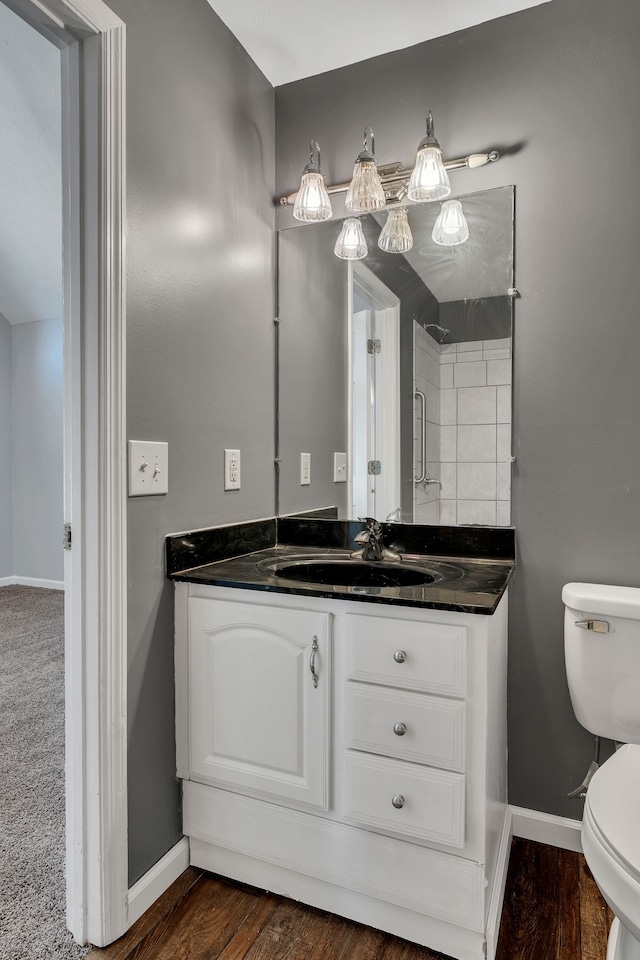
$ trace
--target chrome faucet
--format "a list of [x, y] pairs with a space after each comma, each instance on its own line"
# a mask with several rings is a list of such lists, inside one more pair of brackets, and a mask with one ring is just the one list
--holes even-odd
[[365, 529], [355, 536], [355, 541], [364, 544], [363, 549], [352, 552], [351, 557], [355, 559], [362, 559], [366, 561], [379, 561], [383, 560], [392, 561], [398, 561], [401, 559], [399, 554], [384, 547], [383, 544], [383, 532], [381, 524], [375, 518], [365, 517], [358, 519], [365, 524]]

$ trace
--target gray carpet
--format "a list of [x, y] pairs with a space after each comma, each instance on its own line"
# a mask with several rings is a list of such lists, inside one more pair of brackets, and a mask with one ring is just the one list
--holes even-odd
[[87, 952], [74, 944], [65, 924], [64, 841], [64, 659], [63, 592], [19, 586], [0, 587], [0, 960], [29, 960], [49, 958], [76, 960]]

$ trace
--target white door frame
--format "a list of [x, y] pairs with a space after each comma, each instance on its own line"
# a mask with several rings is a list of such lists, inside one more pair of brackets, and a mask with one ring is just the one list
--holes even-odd
[[7, 5], [62, 50], [62, 120], [65, 379], [65, 521], [72, 525], [72, 549], [65, 556], [65, 608], [66, 832], [67, 924], [77, 942], [106, 946], [127, 929], [128, 858], [127, 825], [126, 603], [125, 364], [124, 217], [125, 187], [125, 25], [101, 0], [3, 0]]
[[[353, 288], [356, 283], [382, 308], [377, 315], [377, 322], [381, 324], [382, 337], [385, 341], [385, 349], [380, 358], [382, 376], [385, 382], [394, 385], [386, 402], [381, 406], [376, 424], [376, 440], [381, 452], [381, 459], [385, 460], [389, 478], [388, 488], [391, 508], [377, 519], [384, 521], [386, 515], [400, 505], [400, 363], [399, 352], [400, 300], [380, 279], [377, 275], [361, 262], [349, 262], [348, 277], [348, 460], [348, 503], [353, 506], [353, 475], [354, 453], [353, 423], [354, 413], [353, 378]], [[394, 466], [389, 470], [389, 463]]]
[[362, 369], [367, 365], [366, 348], [366, 340], [370, 323], [370, 309], [356, 312], [350, 311], [350, 337], [349, 392], [351, 413], [348, 424], [348, 488], [350, 492], [348, 516], [355, 520], [361, 516], [373, 516], [370, 505], [370, 485], [368, 476], [364, 472], [363, 463], [369, 459], [370, 436], [370, 419], [363, 398], [362, 382], [368, 380], [367, 373]]
[[383, 488], [381, 492], [376, 484], [376, 508], [381, 521], [401, 507], [401, 486], [400, 403], [400, 304], [399, 300], [393, 305], [376, 312], [376, 338], [381, 340], [382, 347], [381, 354], [376, 359], [378, 381], [384, 385], [383, 399], [380, 403], [380, 390], [376, 390], [376, 446], [383, 464]]

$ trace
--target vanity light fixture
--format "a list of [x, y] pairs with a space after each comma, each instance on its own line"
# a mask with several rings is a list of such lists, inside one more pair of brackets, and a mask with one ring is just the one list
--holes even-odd
[[380, 234], [378, 241], [379, 248], [386, 252], [394, 254], [401, 254], [410, 250], [413, 246], [413, 238], [410, 227], [406, 207], [395, 207], [388, 211], [386, 222]]
[[[406, 193], [407, 183], [414, 170], [403, 168], [401, 163], [396, 162], [378, 168], [378, 176], [387, 197], [399, 201]], [[485, 153], [471, 154], [460, 158], [448, 160], [444, 162], [445, 171], [459, 169], [474, 169], [487, 164], [495, 162], [500, 158], [500, 153], [494, 149]], [[329, 197], [347, 192], [351, 184], [345, 182], [327, 186], [326, 190]], [[279, 204], [283, 206], [294, 206], [297, 198], [297, 192], [279, 198]]]
[[352, 180], [348, 188], [345, 204], [346, 209], [354, 213], [370, 213], [386, 208], [386, 197], [381, 183], [375, 158], [375, 145], [374, 136], [371, 126], [366, 126], [364, 131], [363, 148], [356, 159]]
[[460, 200], [452, 199], [444, 202], [432, 232], [432, 238], [434, 242], [442, 246], [454, 246], [464, 243], [469, 237], [469, 229]]
[[347, 218], [343, 223], [341, 232], [337, 240], [334, 248], [334, 252], [337, 257], [347, 260], [356, 260], [363, 259], [368, 254], [368, 248], [360, 220], [356, 218]]
[[310, 141], [309, 162], [304, 169], [299, 190], [296, 197], [293, 213], [295, 219], [306, 222], [317, 222], [329, 219], [333, 213], [330, 199], [328, 195], [321, 170], [321, 163], [320, 148], [318, 142], [314, 139]]
[[419, 144], [417, 154], [416, 163], [410, 178], [408, 188], [408, 196], [410, 200], [417, 202], [442, 200], [451, 193], [449, 178], [442, 159], [442, 151], [434, 133], [433, 115], [429, 110], [426, 120], [426, 135]]

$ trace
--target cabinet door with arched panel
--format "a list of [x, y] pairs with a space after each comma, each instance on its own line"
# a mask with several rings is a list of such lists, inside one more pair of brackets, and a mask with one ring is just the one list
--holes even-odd
[[306, 809], [310, 807], [322, 810], [328, 809], [329, 708], [330, 704], [330, 614], [298, 610], [284, 610], [262, 605], [191, 597], [188, 601], [189, 671], [189, 779]]

